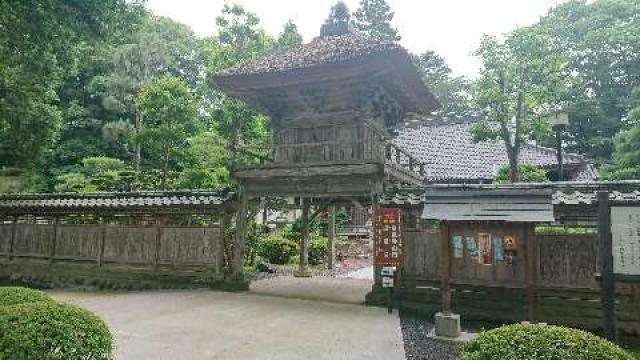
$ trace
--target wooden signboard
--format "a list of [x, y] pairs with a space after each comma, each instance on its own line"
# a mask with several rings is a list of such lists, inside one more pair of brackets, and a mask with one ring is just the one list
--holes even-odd
[[403, 243], [402, 238], [402, 229], [400, 209], [388, 208], [378, 208], [374, 216], [374, 235], [376, 247], [375, 250], [374, 265], [379, 266], [391, 266], [402, 267], [402, 247]]
[[613, 270], [615, 274], [638, 276], [640, 275], [640, 207], [624, 206], [611, 206], [611, 228], [612, 242]]

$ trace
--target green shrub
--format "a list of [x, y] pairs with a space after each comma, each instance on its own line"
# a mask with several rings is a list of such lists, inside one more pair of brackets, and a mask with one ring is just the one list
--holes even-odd
[[34, 303], [41, 302], [53, 301], [53, 299], [47, 294], [41, 291], [27, 288], [17, 287], [0, 287], [0, 307]]
[[93, 360], [112, 359], [113, 339], [109, 330], [105, 324], [100, 318], [88, 311], [72, 305], [58, 303], [50, 301], [28, 304], [0, 307], [0, 359], [25, 360], [37, 359], [56, 360], [84, 359]]
[[535, 360], [539, 359], [552, 360], [633, 360], [632, 356], [612, 343], [606, 340], [584, 331], [551, 325], [530, 325], [518, 324], [507, 326], [484, 332], [465, 346], [459, 358], [461, 360]]
[[285, 238], [279, 234], [273, 234], [257, 242], [257, 255], [267, 260], [273, 264], [287, 264], [290, 260], [297, 252], [297, 247], [295, 243]]
[[317, 265], [323, 262], [326, 258], [328, 254], [328, 238], [316, 235], [313, 235], [310, 240], [309, 245], [309, 263], [313, 265]]

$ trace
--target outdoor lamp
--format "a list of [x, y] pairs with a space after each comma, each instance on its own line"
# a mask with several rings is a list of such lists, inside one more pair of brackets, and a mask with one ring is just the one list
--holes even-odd
[[562, 132], [566, 129], [569, 124], [569, 113], [560, 111], [553, 113], [549, 116], [549, 121], [552, 127], [556, 134], [556, 147], [558, 166], [558, 181], [564, 181], [564, 171], [562, 149]]
[[566, 128], [569, 124], [569, 114], [566, 112], [555, 112], [550, 115], [549, 118], [550, 124], [551, 122], [552, 129], [557, 131], [558, 128], [562, 129], [561, 130]]

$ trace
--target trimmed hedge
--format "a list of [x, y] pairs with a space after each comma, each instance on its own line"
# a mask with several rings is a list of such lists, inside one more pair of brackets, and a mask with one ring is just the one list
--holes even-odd
[[466, 345], [459, 357], [460, 360], [634, 360], [633, 356], [609, 341], [584, 331], [557, 326], [537, 324], [533, 325], [518, 324], [505, 326], [482, 333]]
[[0, 307], [0, 359], [25, 360], [39, 359], [54, 360], [69, 360], [73, 359], [94, 360], [105, 360], [112, 359], [113, 341], [112, 335], [103, 320], [92, 313], [76, 306], [48, 301], [43, 301], [35, 303]]
[[309, 263], [312, 265], [318, 265], [325, 261], [328, 255], [328, 238], [316, 235], [313, 235], [309, 242]]
[[17, 287], [0, 287], [0, 307], [34, 303], [43, 302], [50, 302], [54, 300], [47, 294], [41, 291], [27, 288]]
[[257, 255], [273, 264], [279, 264], [277, 265], [287, 264], [290, 260], [297, 252], [297, 247], [296, 243], [283, 237], [281, 234], [273, 234], [258, 241], [256, 249], [257, 251]]

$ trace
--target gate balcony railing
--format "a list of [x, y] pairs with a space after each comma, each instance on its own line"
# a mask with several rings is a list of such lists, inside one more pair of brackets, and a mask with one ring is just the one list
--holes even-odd
[[417, 159], [406, 150], [391, 142], [387, 141], [385, 144], [385, 163], [397, 166], [406, 169], [415, 176], [423, 179], [426, 174], [426, 168], [425, 164]]

